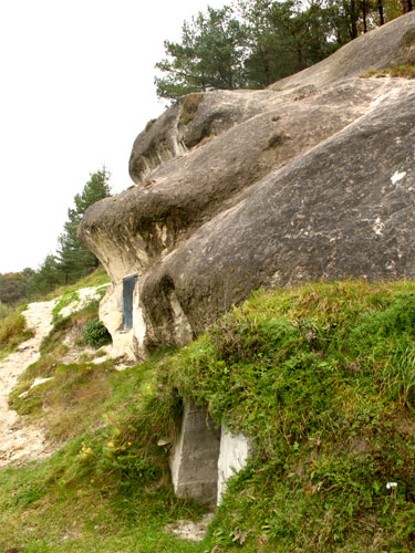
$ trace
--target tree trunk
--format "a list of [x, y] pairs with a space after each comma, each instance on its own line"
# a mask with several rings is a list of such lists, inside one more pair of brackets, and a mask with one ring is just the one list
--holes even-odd
[[384, 17], [383, 0], [378, 0], [378, 6], [379, 20], [379, 24], [380, 26], [384, 24], [385, 22]]
[[350, 30], [351, 38], [352, 40], [356, 38], [357, 38], [358, 34], [357, 27], [357, 21], [356, 4], [356, 0], [351, 0], [350, 3]]
[[297, 49], [297, 55], [299, 70], [303, 70], [305, 67], [305, 63], [304, 59], [303, 50], [302, 46], [298, 46]]
[[366, 0], [362, 0], [362, 8], [363, 26], [363, 32], [366, 33], [367, 33], [367, 11]]

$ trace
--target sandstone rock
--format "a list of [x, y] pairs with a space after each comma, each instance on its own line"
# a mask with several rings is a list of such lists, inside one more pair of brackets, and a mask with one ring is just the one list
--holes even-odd
[[364, 79], [359, 76], [364, 70], [415, 61], [415, 13], [410, 13], [354, 41], [323, 62], [261, 91], [217, 91], [183, 98], [136, 138], [130, 162], [130, 172], [136, 184], [115, 197], [100, 201], [88, 210], [80, 229], [85, 243], [102, 261], [113, 281], [104, 304], [115, 346], [119, 335], [125, 347], [126, 332], [123, 328], [123, 277], [135, 273], [139, 276], [134, 295], [134, 327], [127, 332], [131, 353], [144, 356], [149, 348], [163, 344], [184, 345], [232, 305], [245, 299], [255, 288], [291, 285], [309, 280], [357, 277], [372, 279], [414, 278], [415, 274], [414, 231], [415, 180], [414, 175], [415, 82], [402, 79]]

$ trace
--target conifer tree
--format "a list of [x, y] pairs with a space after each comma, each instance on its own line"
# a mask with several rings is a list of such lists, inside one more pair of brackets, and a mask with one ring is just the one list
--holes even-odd
[[31, 296], [36, 296], [40, 294], [45, 294], [56, 288], [64, 283], [63, 275], [60, 270], [58, 261], [56, 255], [50, 254], [45, 258], [40, 267], [31, 277], [29, 284], [29, 292]]
[[59, 238], [59, 242], [60, 246], [57, 257], [59, 269], [63, 277], [63, 282], [66, 283], [72, 282], [85, 275], [93, 271], [98, 265], [98, 260], [80, 241], [77, 234], [79, 224], [87, 208], [96, 202], [110, 196], [110, 187], [108, 183], [110, 175], [105, 166], [102, 169], [90, 175], [90, 179], [85, 185], [81, 194], [77, 194], [74, 198], [75, 208], [68, 208], [68, 218], [64, 225], [64, 229]]
[[96, 202], [111, 195], [109, 183], [110, 174], [105, 167], [91, 174], [81, 193], [74, 196], [74, 207], [68, 209], [68, 218], [64, 225], [63, 231], [58, 240], [60, 247], [55, 254], [49, 254], [44, 260], [39, 269], [30, 276], [29, 291], [31, 295], [45, 294], [62, 285], [74, 282], [81, 277], [90, 273], [98, 266], [98, 261], [94, 255], [86, 249], [79, 239], [77, 233], [79, 224], [87, 208]]
[[[208, 8], [207, 12], [199, 14], [183, 24], [181, 42], [164, 41], [166, 58], [155, 65], [160, 74], [155, 79], [158, 96], [172, 100], [192, 92], [203, 92], [211, 89], [262, 88], [280, 79], [303, 69], [323, 59], [357, 36], [399, 15], [402, 10], [399, 0], [234, 0], [220, 9]], [[412, 0], [403, 0], [405, 12], [412, 9]]]
[[211, 88], [231, 89], [247, 87], [244, 63], [246, 35], [245, 28], [236, 15], [234, 8], [226, 6], [220, 9], [208, 8], [207, 13], [200, 13], [189, 22], [184, 22], [182, 29], [182, 43], [164, 42], [166, 57], [155, 66], [164, 76], [156, 77], [155, 82], [158, 96], [172, 99], [193, 92], [205, 91]]

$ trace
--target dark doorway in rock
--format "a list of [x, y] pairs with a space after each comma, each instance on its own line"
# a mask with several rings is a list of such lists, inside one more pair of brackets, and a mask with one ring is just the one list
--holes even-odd
[[124, 278], [123, 281], [123, 304], [124, 326], [124, 330], [128, 330], [132, 328], [133, 324], [133, 295], [134, 291], [138, 278], [137, 273]]

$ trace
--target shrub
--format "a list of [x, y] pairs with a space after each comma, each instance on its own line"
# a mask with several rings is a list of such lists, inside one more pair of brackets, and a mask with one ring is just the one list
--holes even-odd
[[8, 351], [14, 348], [22, 342], [32, 337], [34, 333], [26, 328], [26, 321], [23, 314], [15, 311], [11, 313], [2, 319], [0, 327], [0, 349]]
[[88, 322], [85, 326], [83, 332], [83, 337], [86, 343], [91, 346], [97, 348], [109, 343], [111, 340], [111, 336], [106, 328], [97, 318]]
[[201, 93], [191, 93], [186, 96], [183, 102], [182, 110], [179, 121], [179, 124], [185, 126], [192, 122], [198, 110], [200, 104], [203, 99], [204, 95]]
[[10, 314], [11, 310], [11, 308], [7, 306], [0, 301], [0, 320], [4, 319], [6, 316]]

